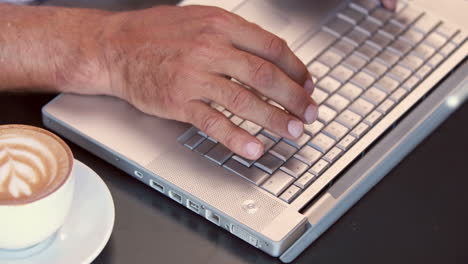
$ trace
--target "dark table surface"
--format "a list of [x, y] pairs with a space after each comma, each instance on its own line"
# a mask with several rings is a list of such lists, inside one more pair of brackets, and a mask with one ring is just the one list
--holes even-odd
[[[297, 259], [295, 263], [468, 263], [468, 139], [468, 104], [465, 103], [397, 166], [373, 189]], [[272, 263], [280, 262], [255, 249], [226, 232], [216, 227], [112, 166], [73, 143], [68, 142], [76, 158], [95, 170], [107, 184], [114, 198], [116, 213], [115, 225], [110, 241], [94, 263], [98, 264], [157, 263]], [[4, 92], [0, 94], [0, 124], [20, 123], [42, 127], [40, 109], [55, 95], [27, 93], [19, 94]], [[62, 1], [54, 0], [47, 3], [72, 6], [95, 7], [117, 10], [146, 7], [161, 3], [172, 4], [177, 1], [114, 0], [98, 1]]]

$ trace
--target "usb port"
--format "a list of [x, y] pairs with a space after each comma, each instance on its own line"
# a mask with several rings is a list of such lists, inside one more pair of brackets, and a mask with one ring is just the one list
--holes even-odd
[[199, 212], [199, 208], [200, 206], [196, 203], [188, 199], [187, 200], [187, 207], [193, 211], [197, 213]]
[[215, 214], [211, 211], [207, 209], [205, 211], [205, 215], [206, 219], [207, 219], [211, 222], [219, 226], [220, 224], [220, 218], [219, 216]]
[[150, 181], [150, 186], [155, 189], [162, 193], [164, 193], [164, 186], [155, 181], [151, 180]]
[[171, 198], [176, 201], [180, 203], [182, 203], [182, 199], [181, 195], [180, 195], [175, 192], [171, 190], [170, 192], [169, 190], [169, 194], [170, 198]]

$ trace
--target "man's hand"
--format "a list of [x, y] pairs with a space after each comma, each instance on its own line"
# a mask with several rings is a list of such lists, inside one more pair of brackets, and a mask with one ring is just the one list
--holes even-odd
[[[128, 101], [142, 111], [149, 114], [191, 123], [236, 153], [250, 159], [257, 159], [263, 152], [263, 146], [259, 140], [234, 124], [221, 113], [211, 108], [207, 102], [214, 102], [225, 107], [234, 114], [264, 127], [283, 137], [291, 139], [299, 137], [303, 132], [303, 124], [315, 121], [317, 114], [317, 106], [310, 96], [313, 90], [313, 84], [307, 69], [288, 47], [285, 41], [236, 15], [218, 8], [197, 6], [173, 7], [168, 6], [133, 12], [121, 13], [109, 16], [102, 20], [100, 41], [102, 50], [96, 65], [108, 65], [95, 73], [101, 76], [109, 76], [108, 83], [98, 85], [111, 87], [111, 94]], [[261, 94], [277, 102], [286, 108], [287, 112], [262, 100], [257, 94]], [[238, 83], [231, 81], [231, 77], [250, 87], [249, 89]], [[100, 79], [96, 75], [91, 80]], [[89, 82], [89, 86], [97, 85]]]

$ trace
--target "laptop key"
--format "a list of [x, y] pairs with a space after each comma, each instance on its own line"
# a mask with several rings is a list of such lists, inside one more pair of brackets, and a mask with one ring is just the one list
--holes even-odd
[[264, 128], [261, 132], [261, 134], [269, 138], [275, 142], [277, 142], [281, 140], [281, 137], [275, 133], [269, 130], [265, 129]]
[[325, 126], [320, 121], [316, 120], [311, 124], [305, 124], [304, 127], [304, 132], [311, 136], [315, 136], [316, 134], [320, 132], [320, 130]]
[[407, 68], [413, 71], [417, 70], [424, 62], [422, 59], [412, 54], [409, 54], [399, 62]]
[[245, 121], [241, 123], [240, 128], [244, 129], [245, 130], [252, 135], [257, 135], [262, 129], [262, 127], [248, 120], [245, 120]]
[[332, 109], [328, 107], [325, 105], [320, 105], [318, 111], [318, 121], [319, 119], [322, 123], [327, 124], [332, 121], [335, 117], [337, 113]]
[[442, 54], [437, 53], [435, 54], [431, 57], [427, 63], [427, 64], [433, 68], [435, 68], [444, 60], [444, 56], [440, 55]]
[[369, 129], [369, 126], [363, 122], [359, 124], [351, 131], [351, 135], [357, 138], [359, 138], [363, 136], [365, 132]]
[[240, 116], [233, 115], [230, 119], [232, 123], [236, 125], [237, 126], [238, 126], [245, 120], [239, 117]]
[[342, 96], [338, 94], [333, 94], [326, 102], [327, 105], [332, 108], [338, 112], [340, 112], [342, 111], [349, 105], [350, 101]]
[[342, 125], [334, 121], [328, 125], [322, 132], [336, 141], [340, 140], [343, 137], [348, 133], [349, 129]]
[[355, 0], [350, 3], [350, 5], [351, 7], [357, 10], [366, 14], [367, 14], [378, 6], [378, 4], [376, 1], [372, 0]]
[[316, 86], [311, 97], [318, 105], [322, 104], [326, 99], [328, 96], [328, 94], [317, 87]]
[[330, 76], [339, 81], [342, 83], [344, 83], [355, 73], [344, 65], [339, 65], [331, 71]]
[[323, 27], [323, 30], [327, 31], [333, 34], [337, 37], [341, 37], [353, 27], [353, 25], [349, 22], [343, 19], [338, 16], [333, 19]]
[[443, 36], [435, 32], [434, 32], [427, 36], [426, 39], [423, 41], [427, 44], [431, 46], [436, 49], [440, 49], [447, 41], [447, 39]]
[[318, 79], [320, 79], [328, 73], [330, 69], [329, 67], [318, 61], [313, 61], [308, 67], [308, 69], [312, 75], [316, 77]]
[[352, 103], [349, 109], [351, 110], [362, 117], [364, 117], [373, 110], [374, 106], [372, 104], [361, 98], [360, 98], [356, 100], [356, 101]]
[[223, 166], [227, 169], [244, 178], [258, 186], [259, 185], [263, 183], [270, 175], [269, 174], [254, 166], [250, 167], [246, 167], [233, 159], [229, 159]]
[[432, 68], [431, 67], [427, 65], [423, 65], [416, 73], [416, 76], [421, 79], [424, 79], [432, 70]]
[[414, 49], [414, 53], [425, 61], [429, 59], [435, 52], [435, 50], [434, 48], [424, 44], [420, 44]]
[[388, 68], [382, 63], [375, 59], [367, 65], [365, 66], [364, 70], [369, 73], [375, 78], [377, 79], [379, 78], [386, 72]]
[[404, 28], [396, 23], [391, 21], [390, 21], [381, 28], [381, 32], [385, 33], [386, 34], [391, 38], [395, 38], [399, 36], [404, 30]]
[[441, 54], [446, 57], [452, 53], [456, 48], [456, 45], [450, 42], [448, 43], [439, 50], [440, 54]]
[[347, 66], [349, 67], [356, 72], [360, 71], [361, 68], [366, 64], [366, 60], [359, 56], [353, 53], [345, 59], [343, 63]]
[[436, 32], [442, 35], [446, 38], [449, 39], [453, 37], [457, 32], [458, 30], [454, 27], [448, 25], [444, 23], [442, 23], [435, 29], [435, 33]]
[[335, 120], [349, 129], [352, 129], [356, 124], [360, 122], [362, 118], [357, 114], [348, 109], [347, 109], [341, 113]]
[[335, 92], [341, 85], [341, 83], [334, 79], [328, 76], [325, 76], [317, 85], [318, 87], [330, 94]]
[[351, 43], [356, 46], [358, 46], [364, 42], [368, 37], [368, 33], [365, 31], [359, 28], [355, 28], [347, 34], [344, 38]]
[[309, 166], [310, 166], [318, 160], [322, 155], [322, 153], [315, 149], [309, 146], [305, 146], [294, 155], [295, 158], [302, 161], [303, 162]]
[[388, 95], [384, 92], [374, 87], [372, 87], [363, 93], [363, 98], [375, 105], [377, 105], [381, 103], [387, 96]]
[[410, 25], [422, 15], [421, 11], [408, 6], [399, 13], [398, 12], [392, 20], [394, 21], [403, 27], [407, 27]]
[[363, 58], [368, 61], [372, 60], [379, 52], [379, 51], [376, 47], [372, 45], [368, 42], [367, 42], [362, 45], [356, 50], [356, 53]]
[[285, 161], [292, 157], [297, 150], [297, 149], [283, 141], [281, 141], [273, 147], [269, 152], [271, 154], [284, 161]]
[[410, 75], [411, 77], [412, 72], [406, 68], [400, 65], [396, 65], [390, 70], [389, 75], [401, 83], [402, 82], [404, 82]]
[[389, 112], [394, 105], [396, 103], [393, 100], [389, 99], [388, 99], [383, 102], [383, 103], [378, 106], [377, 111], [382, 112], [380, 113], [385, 114]]
[[421, 32], [411, 29], [409, 29], [400, 36], [409, 42], [413, 44], [417, 44], [418, 43], [424, 38], [424, 34], [421, 33]]
[[412, 49], [412, 45], [408, 42], [401, 38], [399, 38], [395, 40], [389, 47], [392, 51], [401, 56], [403, 56], [407, 53]]
[[308, 165], [299, 160], [295, 158], [292, 158], [290, 159], [280, 167], [281, 170], [294, 177], [294, 178], [298, 178], [299, 177], [307, 170], [308, 166]]
[[264, 155], [254, 163], [254, 165], [270, 174], [271, 174], [279, 168], [283, 163], [284, 162], [280, 159], [268, 153]]
[[370, 15], [375, 19], [379, 21], [381, 24], [385, 24], [392, 16], [393, 18], [394, 13], [384, 8], [376, 8]]
[[311, 138], [310, 136], [305, 133], [298, 138], [299, 139], [292, 140], [284, 138], [283, 140], [294, 147], [298, 149], [304, 146]]
[[363, 89], [367, 89], [369, 87], [374, 83], [375, 79], [375, 78], [368, 74], [364, 72], [358, 72], [351, 80], [351, 82]]
[[364, 121], [367, 125], [372, 126], [374, 125], [381, 119], [382, 115], [381, 113], [376, 110], [375, 110], [369, 114], [365, 119]]
[[203, 141], [205, 140], [205, 137], [202, 136], [198, 134], [196, 134], [194, 135], [184, 143], [185, 146], [192, 150], [196, 147]]
[[317, 176], [319, 176], [324, 172], [327, 167], [328, 169], [329, 164], [328, 162], [322, 159], [321, 159], [312, 166], [309, 170], [309, 172]]
[[359, 23], [358, 28], [367, 33], [365, 34], [368, 36], [372, 35], [379, 27], [380, 27], [379, 22], [369, 17]]
[[280, 199], [287, 203], [289, 203], [292, 201], [300, 194], [301, 190], [300, 188], [295, 185], [292, 185], [281, 194]]
[[341, 89], [337, 92], [341, 95], [345, 97], [351, 101], [354, 101], [362, 92], [364, 90], [351, 83], [346, 83], [346, 84], [341, 87]]
[[310, 63], [313, 59], [323, 51], [336, 40], [336, 37], [330, 33], [322, 30], [314, 35], [303, 45], [295, 52], [298, 58], [302, 60], [306, 64]]
[[216, 144], [216, 143], [210, 140], [205, 140], [199, 144], [194, 150], [198, 153], [202, 154], [203, 155], [205, 154], [213, 148]]
[[407, 90], [403, 88], [399, 88], [393, 92], [390, 97], [390, 99], [394, 100], [396, 102], [402, 101], [400, 100], [407, 94]]
[[325, 153], [335, 144], [335, 140], [334, 140], [331, 138], [322, 133], [320, 133], [312, 139], [309, 143], [309, 145], [313, 147], [319, 151], [323, 153]]
[[256, 160], [253, 160], [247, 159], [243, 157], [237, 156], [239, 155], [234, 155], [232, 158], [237, 161], [243, 165], [247, 167], [251, 167]]
[[410, 91], [418, 84], [420, 80], [419, 78], [415, 76], [412, 76], [401, 86], [408, 91]]
[[311, 172], [306, 172], [298, 179], [294, 182], [294, 185], [298, 186], [299, 188], [304, 189], [306, 188], [313, 182], [318, 178], [316, 175], [309, 173]]
[[344, 151], [348, 150], [356, 140], [356, 138], [355, 137], [351, 135], [346, 135], [336, 146]]
[[424, 34], [427, 34], [435, 28], [441, 22], [435, 18], [435, 17], [427, 15], [424, 15], [418, 20], [414, 23], [412, 27]]
[[326, 50], [318, 59], [318, 61], [331, 68], [332, 68], [335, 66], [343, 59], [341, 55], [331, 50]]
[[363, 13], [351, 8], [345, 8], [344, 10], [340, 11], [340, 13], [338, 15], [340, 18], [346, 20], [351, 23], [355, 25], [356, 24], [364, 18], [365, 16]]
[[399, 85], [399, 82], [392, 78], [388, 76], [384, 76], [376, 82], [375, 86], [388, 94], [392, 93]]
[[275, 143], [273, 140], [267, 137], [262, 134], [259, 134], [255, 137], [263, 143], [264, 147], [264, 153], [265, 153], [273, 147]]
[[341, 155], [343, 151], [339, 148], [337, 147], [333, 147], [324, 157], [325, 160], [331, 163], [332, 163], [337, 160], [340, 155]]
[[384, 63], [385, 64], [389, 67], [393, 66], [400, 58], [401, 57], [388, 49], [386, 49], [378, 55], [377, 59]]
[[343, 38], [342, 38], [334, 44], [332, 48], [338, 52], [344, 57], [348, 56], [355, 48], [355, 46], [350, 41]]
[[219, 165], [221, 165], [230, 158], [233, 154], [228, 148], [221, 144], [218, 144], [215, 146], [209, 151], [205, 154], [205, 158], [206, 157], [210, 160], [218, 164]]
[[368, 40], [370, 41], [375, 45], [379, 47], [382, 49], [388, 46], [388, 44], [393, 40], [385, 34], [381, 32], [377, 32]]
[[276, 196], [277, 196], [281, 193], [294, 182], [294, 178], [284, 172], [280, 170], [277, 170], [271, 177], [265, 181], [261, 187], [272, 194]]

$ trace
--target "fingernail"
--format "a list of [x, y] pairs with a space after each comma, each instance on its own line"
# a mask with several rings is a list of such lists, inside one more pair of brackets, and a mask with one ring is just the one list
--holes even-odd
[[246, 151], [249, 156], [253, 158], [256, 158], [261, 150], [261, 145], [255, 142], [251, 142], [246, 145]]
[[303, 124], [302, 122], [295, 120], [290, 120], [288, 124], [288, 131], [292, 137], [297, 138], [302, 134], [304, 125]]
[[310, 123], [314, 122], [317, 118], [318, 113], [317, 111], [317, 107], [315, 105], [311, 104], [306, 108], [306, 110], [304, 114], [304, 118], [306, 121], [306, 122], [310, 124]]
[[310, 95], [311, 95], [314, 89], [314, 86], [312, 80], [308, 79], [308, 81], [307, 79], [304, 85], [304, 88], [307, 94]]
[[385, 7], [391, 10], [395, 10], [396, 8], [397, 3], [396, 0], [384, 0], [383, 2]]

